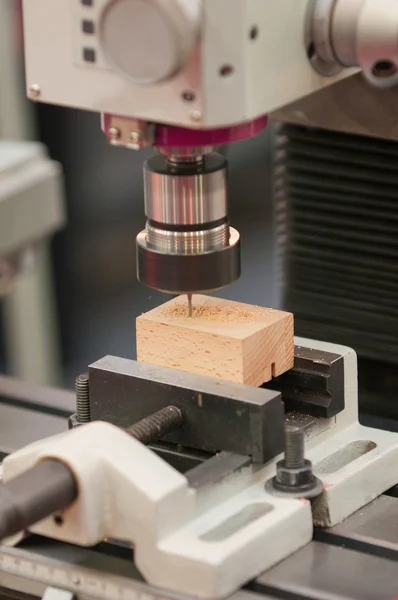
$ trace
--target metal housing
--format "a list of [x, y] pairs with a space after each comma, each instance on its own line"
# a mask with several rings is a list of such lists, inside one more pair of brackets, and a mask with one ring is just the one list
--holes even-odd
[[[112, 69], [106, 59], [97, 33], [90, 35], [82, 33], [82, 20], [93, 21], [97, 32], [102, 13], [108, 4], [108, 0], [98, 0], [89, 7], [75, 0], [23, 0], [28, 95], [35, 100], [96, 111], [134, 117], [153, 122], [176, 124], [192, 127], [215, 127], [228, 125], [252, 119], [299, 99], [334, 82], [337, 77], [323, 77], [315, 71], [308, 60], [305, 35], [310, 0], [282, 0], [275, 2], [260, 0], [238, 0], [231, 11], [231, 0], [203, 0], [200, 27], [200, 42], [185, 67], [162, 84], [135, 85]], [[95, 51], [95, 63], [82, 61], [85, 48]], [[352, 72], [348, 69], [337, 75], [338, 80]]]

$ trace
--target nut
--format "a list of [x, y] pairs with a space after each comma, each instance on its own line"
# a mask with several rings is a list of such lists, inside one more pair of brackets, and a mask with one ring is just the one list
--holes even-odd
[[85, 424], [79, 421], [78, 420], [76, 415], [75, 413], [69, 417], [68, 422], [68, 429], [70, 430], [81, 426]]
[[306, 460], [304, 466], [295, 468], [287, 468], [283, 459], [277, 463], [276, 483], [289, 487], [305, 486], [313, 482], [314, 478], [312, 470], [312, 465], [310, 461]]
[[37, 84], [32, 84], [30, 87], [30, 96], [33, 98], [39, 98], [41, 94], [41, 89], [39, 85]]

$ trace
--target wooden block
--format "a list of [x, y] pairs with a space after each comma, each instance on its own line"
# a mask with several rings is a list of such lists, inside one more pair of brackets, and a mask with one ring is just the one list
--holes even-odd
[[212, 297], [196, 295], [193, 299], [193, 316], [189, 319], [187, 297], [180, 296], [137, 318], [137, 357], [138, 361], [218, 378], [234, 382], [258, 386], [294, 367], [294, 323], [292, 314], [276, 310], [249, 305]]

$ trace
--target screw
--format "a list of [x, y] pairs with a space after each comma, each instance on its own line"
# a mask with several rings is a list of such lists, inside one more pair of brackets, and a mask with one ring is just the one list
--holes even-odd
[[140, 132], [138, 131], [132, 131], [130, 134], [130, 145], [129, 147], [134, 150], [140, 150], [142, 147], [142, 137]]
[[317, 496], [322, 492], [323, 486], [321, 481], [314, 475], [311, 462], [305, 459], [305, 440], [304, 429], [297, 425], [289, 423], [285, 423], [284, 431], [285, 435], [285, 452], [284, 459], [278, 462], [276, 466], [276, 476], [266, 482], [266, 490], [273, 495], [284, 496], [289, 496], [295, 498], [313, 498]]
[[174, 406], [168, 406], [153, 414], [143, 419], [127, 429], [127, 433], [145, 445], [155, 442], [167, 434], [180, 427], [184, 421], [183, 415], [180, 409]]
[[299, 426], [292, 424], [285, 424], [285, 458], [284, 460], [286, 468], [299, 468], [305, 465], [304, 440], [304, 430]]
[[77, 420], [81, 423], [87, 423], [91, 421], [90, 408], [89, 382], [89, 378], [88, 374], [82, 374], [77, 377], [76, 382], [76, 414]]
[[39, 85], [37, 84], [32, 84], [30, 87], [30, 94], [33, 98], [37, 98], [40, 97], [41, 93], [41, 89]]
[[130, 140], [134, 143], [138, 144], [139, 143], [141, 139], [141, 135], [140, 132], [136, 131], [132, 131], [130, 135]]
[[115, 141], [119, 140], [121, 136], [121, 130], [115, 127], [111, 127], [108, 131], [108, 137], [110, 141]]
[[200, 110], [191, 110], [189, 114], [191, 120], [196, 122], [200, 122], [202, 118], [202, 114]]

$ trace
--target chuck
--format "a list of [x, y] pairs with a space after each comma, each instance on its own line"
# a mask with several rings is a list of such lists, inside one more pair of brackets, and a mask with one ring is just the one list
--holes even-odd
[[228, 217], [227, 160], [217, 153], [200, 154], [191, 149], [188, 153], [181, 150], [171, 151], [168, 156], [160, 154], [148, 160], [144, 166], [145, 189], [145, 202], [147, 221], [146, 229], [137, 237], [137, 277], [143, 284], [163, 292], [174, 294], [204, 293], [220, 289], [236, 281], [241, 274], [240, 253], [240, 237], [238, 232], [229, 225]]

